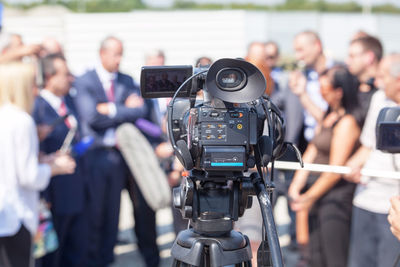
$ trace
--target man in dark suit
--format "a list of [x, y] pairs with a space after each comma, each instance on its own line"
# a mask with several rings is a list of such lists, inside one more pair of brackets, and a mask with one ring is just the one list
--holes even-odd
[[[47, 266], [51, 267], [64, 266], [86, 266], [85, 259], [87, 243], [87, 216], [85, 213], [86, 197], [85, 190], [86, 182], [83, 168], [82, 159], [76, 158], [77, 166], [75, 173], [71, 175], [62, 175], [53, 177], [47, 189], [41, 194], [49, 204], [52, 212], [55, 229], [57, 233], [59, 244], [58, 250], [43, 257], [41, 261], [43, 267]], [[47, 154], [55, 152], [61, 148], [66, 137], [71, 128], [75, 128], [78, 126], [74, 106], [68, 94], [72, 78], [69, 72], [64, 58], [60, 55], [49, 55], [43, 59], [43, 71], [45, 83], [45, 87], [41, 92], [35, 102], [33, 115], [35, 120], [38, 125], [47, 125], [51, 128], [46, 137], [43, 135], [40, 144], [40, 151]]]
[[[119, 65], [122, 59], [123, 47], [122, 42], [114, 37], [108, 37], [101, 43], [100, 52], [100, 62], [95, 69], [86, 73], [77, 79], [75, 85], [77, 91], [76, 104], [82, 124], [84, 135], [89, 135], [95, 138], [94, 145], [89, 152], [88, 161], [88, 169], [90, 173], [90, 186], [91, 190], [90, 213], [89, 266], [106, 266], [113, 262], [114, 257], [113, 250], [117, 237], [121, 190], [126, 186], [127, 180], [130, 175], [128, 168], [118, 148], [115, 131], [118, 126], [127, 122], [133, 123], [139, 118], [146, 117], [148, 109], [143, 100], [139, 95], [139, 91], [132, 78], [119, 72]], [[135, 191], [138, 202], [134, 207], [138, 214], [135, 218], [136, 227], [141, 226], [141, 234], [138, 239], [140, 249], [142, 239], [149, 238], [146, 225], [146, 213], [142, 210], [150, 209], [144, 201], [139, 189]], [[156, 235], [151, 234], [151, 253], [145, 258], [154, 262], [153, 266], [157, 265], [159, 260], [158, 249], [155, 241]]]

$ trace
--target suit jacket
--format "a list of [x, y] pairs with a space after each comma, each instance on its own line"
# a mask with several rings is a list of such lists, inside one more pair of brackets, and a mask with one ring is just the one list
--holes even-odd
[[77, 108], [80, 120], [82, 124], [82, 131], [84, 136], [91, 136], [95, 138], [94, 146], [99, 147], [103, 146], [103, 140], [105, 132], [109, 129], [118, 127], [121, 124], [127, 122], [134, 122], [138, 118], [143, 117], [147, 114], [147, 109], [146, 105], [136, 108], [127, 108], [124, 104], [128, 96], [134, 93], [140, 95], [139, 90], [135, 85], [131, 77], [118, 72], [116, 80], [114, 83], [114, 94], [116, 110], [115, 116], [111, 118], [111, 117], [98, 113], [96, 109], [97, 104], [109, 102], [102, 84], [95, 70], [91, 70], [75, 80], [74, 86], [77, 90], [77, 94], [75, 98], [75, 104]]
[[[147, 110], [146, 114], [144, 117], [144, 119], [148, 120], [161, 129], [162, 125], [160, 124], [163, 118], [159, 117], [162, 116], [159, 111], [159, 109], [157, 99], [145, 99], [145, 103]], [[141, 131], [143, 134], [147, 139], [152, 146], [155, 147], [162, 142], [168, 141], [167, 140], [166, 135], [162, 135], [158, 137], [154, 137], [150, 135], [143, 131]]]
[[[86, 184], [83, 166], [81, 159], [75, 159], [77, 163], [77, 167], [75, 173], [71, 175], [60, 175], [52, 178], [48, 187], [42, 194], [51, 204], [52, 210], [57, 214], [61, 214], [65, 215], [70, 214], [75, 214], [83, 211], [85, 200], [85, 184]], [[65, 122], [60, 122], [54, 126], [54, 130], [40, 143], [40, 150], [46, 154], [52, 153], [60, 149], [69, 130]], [[57, 120], [60, 116], [45, 99], [40, 96], [35, 99], [35, 102], [33, 116], [36, 124], [45, 124], [50, 125]], [[67, 96], [65, 98], [65, 102], [68, 112], [77, 117], [73, 105], [71, 98]], [[74, 141], [78, 141], [76, 137]]]

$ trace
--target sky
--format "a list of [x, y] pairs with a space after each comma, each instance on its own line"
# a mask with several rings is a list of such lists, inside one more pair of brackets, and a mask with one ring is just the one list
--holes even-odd
[[[244, 4], [249, 3], [262, 5], [266, 4], [271, 5], [284, 3], [286, 0], [187, 0], [191, 2], [195, 2], [200, 4], [213, 3], [223, 4], [238, 3]], [[388, 4], [393, 4], [400, 7], [400, 0], [351, 0], [358, 3], [362, 5], [376, 5], [385, 4], [390, 3]], [[173, 4], [174, 0], [142, 0], [143, 2], [152, 6], [167, 7]], [[6, 2], [11, 3], [25, 3], [40, 2], [40, 0], [5, 0]], [[350, 0], [326, 0], [324, 1], [335, 3], [344, 3], [352, 1]]]

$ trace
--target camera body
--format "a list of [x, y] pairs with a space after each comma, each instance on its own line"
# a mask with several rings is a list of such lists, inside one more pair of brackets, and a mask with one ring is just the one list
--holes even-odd
[[377, 149], [385, 152], [392, 153], [400, 153], [400, 107], [392, 107], [390, 108], [385, 108], [380, 111], [377, 121], [376, 126], [376, 145]]
[[[189, 219], [191, 228], [181, 232], [170, 251], [178, 267], [182, 261], [184, 265], [203, 266], [251, 265], [251, 247], [247, 237], [233, 230], [234, 221], [243, 215], [245, 210], [252, 206], [252, 195], [257, 195], [260, 205], [268, 241], [268, 248], [264, 248], [265, 242], [260, 251], [267, 253], [271, 251], [273, 266], [283, 266], [278, 237], [274, 222], [270, 198], [273, 185], [265, 180], [263, 169], [268, 163], [278, 157], [284, 149], [284, 121], [279, 111], [264, 94], [266, 87], [265, 78], [255, 66], [243, 60], [231, 59], [220, 59], [211, 65], [209, 69], [195, 70], [195, 74], [187, 78], [193, 69], [189, 66], [158, 67], [143, 67], [141, 77], [141, 89], [143, 97], [173, 97], [168, 106], [168, 134], [176, 156], [186, 169], [190, 171], [188, 176], [183, 178], [180, 186], [173, 189], [173, 206], [180, 210], [183, 218]], [[246, 177], [244, 171], [257, 165], [257, 171]], [[268, 121], [268, 134], [263, 136], [264, 121]], [[203, 101], [197, 101], [196, 96], [202, 89]]]
[[[195, 70], [197, 79], [187, 79], [192, 73], [192, 66], [181, 66], [143, 67], [141, 75], [141, 96], [154, 98], [163, 97], [175, 97], [168, 109], [169, 117], [168, 123], [170, 138], [177, 156], [187, 170], [195, 169], [207, 172], [242, 172], [256, 165], [253, 149], [263, 132], [266, 115], [260, 112], [261, 99], [266, 87], [265, 78], [257, 68], [251, 64], [242, 60], [232, 59], [222, 59], [217, 61], [208, 69]], [[203, 90], [203, 101], [196, 101], [195, 97], [199, 90]], [[161, 86], [161, 84], [175, 84], [175, 87]], [[182, 97], [174, 102], [176, 96]], [[206, 76], [198, 71], [207, 72]], [[165, 78], [171, 79], [166, 83]]]
[[209, 106], [202, 106], [190, 110], [188, 122], [188, 146], [193, 158], [195, 158], [195, 168], [207, 171], [227, 171], [244, 171], [250, 167], [254, 167], [254, 159], [249, 158], [251, 150], [249, 145], [256, 145], [258, 132], [257, 126], [259, 125], [256, 112], [250, 108], [246, 107], [240, 108], [217, 108]]

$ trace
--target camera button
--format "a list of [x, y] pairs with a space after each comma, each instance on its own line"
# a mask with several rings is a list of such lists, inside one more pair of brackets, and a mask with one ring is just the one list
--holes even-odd
[[210, 113], [210, 117], [218, 117], [219, 115], [219, 113], [215, 111]]

